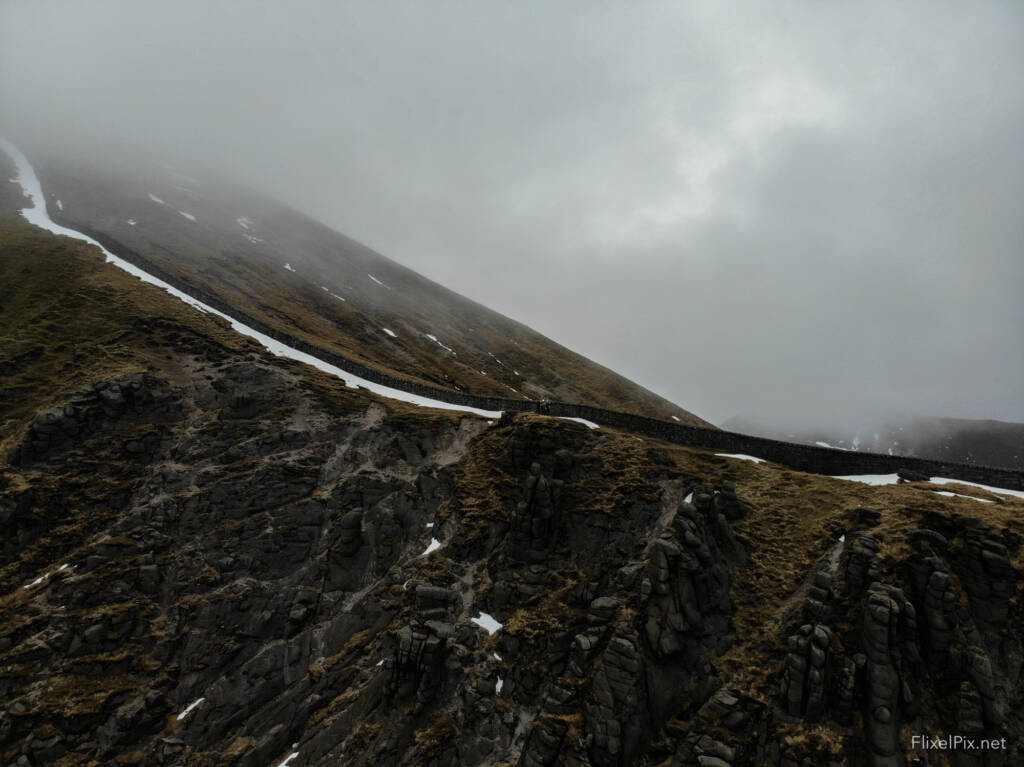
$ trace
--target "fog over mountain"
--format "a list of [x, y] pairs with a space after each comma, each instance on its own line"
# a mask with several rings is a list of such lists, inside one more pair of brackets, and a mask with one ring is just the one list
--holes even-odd
[[50, 146], [95, 153], [97, 143], [158, 153], [184, 172], [226, 176], [275, 196], [446, 286], [529, 325], [716, 423], [742, 411], [780, 424], [850, 426], [887, 413], [1024, 421], [1024, 301], [1024, 222], [1019, 211], [1024, 184], [1024, 90], [1024, 7], [1019, 2], [830, 4], [796, 3], [495, 4], [159, 2], [33, 2], [0, 4], [0, 132], [40, 153]]

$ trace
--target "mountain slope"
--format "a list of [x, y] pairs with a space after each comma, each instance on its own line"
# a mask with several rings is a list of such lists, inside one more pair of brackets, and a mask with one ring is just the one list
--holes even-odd
[[[1022, 539], [1024, 502], [1015, 496], [923, 483], [876, 486], [813, 475], [527, 413], [489, 423], [479, 416], [418, 408], [345, 387], [316, 369], [273, 357], [214, 317], [199, 313], [105, 263], [99, 251], [0, 215], [0, 359], [4, 366], [0, 474], [0, 763], [39, 765], [306, 765], [659, 764], [728, 767], [806, 764], [894, 765], [912, 757], [944, 758], [913, 745], [912, 734], [954, 732], [1005, 741], [1004, 764], [1019, 763], [1024, 733]], [[956, 763], [981, 765], [985, 756], [962, 750]]]
[[910, 456], [942, 461], [1024, 470], [1024, 424], [987, 420], [944, 418], [890, 418], [880, 424], [864, 427], [852, 436], [827, 428], [794, 431], [766, 425], [752, 416], [731, 418], [721, 425], [725, 429], [775, 439], [838, 447], [842, 449]]
[[214, 181], [201, 181], [168, 168], [121, 159], [91, 163], [49, 152], [32, 158], [46, 191], [49, 214], [59, 223], [111, 241], [258, 320], [324, 348], [388, 372], [451, 389], [498, 396], [578, 402], [702, 426], [711, 425], [666, 400], [517, 323], [448, 290], [303, 215], [271, 201]]

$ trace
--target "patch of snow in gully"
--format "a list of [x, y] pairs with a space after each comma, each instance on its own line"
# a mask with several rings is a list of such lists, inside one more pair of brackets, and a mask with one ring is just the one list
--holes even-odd
[[419, 556], [425, 556], [441, 548], [441, 544], [436, 538], [432, 538], [428, 546]]
[[487, 631], [489, 635], [494, 634], [504, 626], [490, 615], [486, 613], [481, 612], [479, 616], [469, 619], [474, 623]]
[[456, 354], [456, 352], [450, 347], [446, 345], [439, 341], [435, 335], [431, 334], [424, 334], [427, 338], [431, 340], [439, 346], [452, 354]]
[[201, 697], [194, 701], [180, 713], [177, 716], [177, 720], [180, 721], [184, 720], [188, 715], [193, 710], [198, 706], [205, 701], [205, 697]]

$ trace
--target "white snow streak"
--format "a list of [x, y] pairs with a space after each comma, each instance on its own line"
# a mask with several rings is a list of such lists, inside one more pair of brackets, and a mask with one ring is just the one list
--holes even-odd
[[189, 213], [182, 211], [178, 211], [180, 215], [193, 222], [197, 220], [195, 216]]
[[848, 475], [834, 476], [834, 478], [877, 486], [897, 484], [898, 480], [898, 475], [894, 473], [892, 474]]
[[751, 461], [757, 463], [765, 462], [765, 459], [758, 458], [753, 456], [742, 454], [728, 454], [718, 453], [717, 456]]
[[994, 502], [988, 499], [984, 499], [952, 492], [948, 491], [933, 491], [935, 494], [948, 497], [959, 497], [985, 503], [992, 503]]
[[205, 701], [205, 697], [200, 697], [187, 706], [182, 712], [177, 715], [177, 720], [180, 721], [184, 720], [187, 716], [193, 710], [199, 705]]
[[586, 426], [591, 429], [598, 429], [601, 427], [599, 425], [591, 421], [582, 418], [574, 417], [556, 417], [561, 420], [565, 420], [574, 422], [582, 424]]
[[61, 200], [57, 198], [56, 203], [56, 204], [59, 210], [63, 212], [63, 205]]
[[382, 328], [383, 332], [384, 332], [393, 338], [397, 338], [397, 335], [391, 330], [387, 328]]
[[368, 273], [367, 275], [371, 280], [380, 285], [390, 290], [391, 288], [373, 275]]
[[162, 205], [166, 205], [167, 203], [163, 201], [163, 200], [151, 193], [149, 193], [149, 197], [152, 201]]
[[289, 271], [293, 273], [297, 271], [292, 267], [290, 263], [286, 262], [284, 265], [284, 268]]

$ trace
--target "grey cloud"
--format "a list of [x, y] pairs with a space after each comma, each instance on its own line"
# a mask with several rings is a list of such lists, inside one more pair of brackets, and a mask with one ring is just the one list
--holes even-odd
[[744, 410], [777, 422], [850, 424], [891, 412], [1024, 420], [1023, 222], [1018, 210], [1024, 187], [1024, 95], [1017, 80], [1024, 67], [1024, 7], [1015, 1], [974, 4], [922, 2], [874, 4], [760, 3], [531, 4], [9, 2], [0, 7], [0, 115], [13, 132], [48, 133], [65, 143], [80, 135], [132, 142], [259, 187], [412, 267], [589, 355], [714, 421]]

